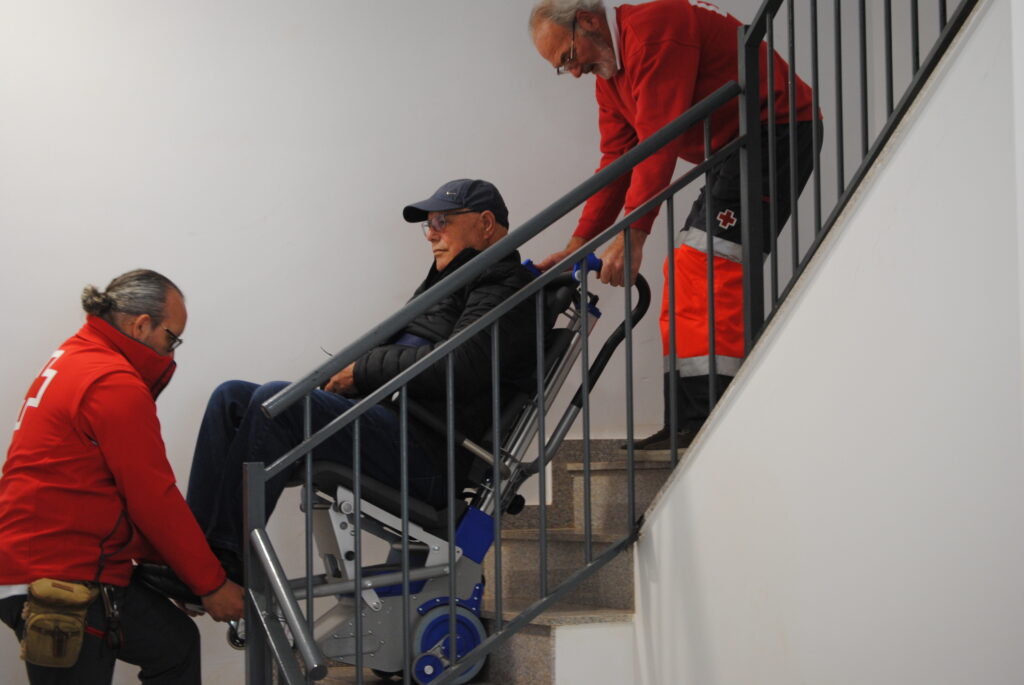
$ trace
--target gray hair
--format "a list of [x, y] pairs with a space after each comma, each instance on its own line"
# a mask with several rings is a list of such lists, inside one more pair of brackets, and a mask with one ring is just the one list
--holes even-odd
[[81, 300], [86, 313], [100, 317], [114, 325], [114, 314], [134, 316], [148, 314], [156, 325], [163, 321], [168, 290], [172, 289], [181, 294], [180, 289], [166, 277], [154, 271], [143, 269], [137, 269], [121, 275], [113, 279], [102, 294], [95, 286], [89, 285], [83, 289]]
[[587, 11], [602, 14], [606, 11], [602, 0], [542, 0], [536, 4], [531, 12], [529, 20], [529, 28], [532, 33], [539, 22], [548, 21], [565, 28], [570, 28], [578, 11]]

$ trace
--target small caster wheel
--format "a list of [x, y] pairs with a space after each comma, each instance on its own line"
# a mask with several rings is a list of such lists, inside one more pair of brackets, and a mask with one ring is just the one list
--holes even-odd
[[236, 650], [244, 650], [246, 645], [245, 629], [243, 621], [229, 621], [226, 638], [229, 645]]
[[379, 678], [383, 680], [390, 680], [402, 677], [402, 671], [394, 672], [380, 670], [371, 668], [371, 672]]

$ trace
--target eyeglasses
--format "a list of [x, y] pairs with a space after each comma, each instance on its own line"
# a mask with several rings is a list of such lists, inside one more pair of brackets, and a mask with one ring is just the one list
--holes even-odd
[[171, 343], [169, 347], [169, 351], [173, 351], [177, 348], [183, 343], [183, 339], [168, 329], [169, 328], [164, 327], [163, 329], [170, 339]]
[[438, 214], [428, 220], [421, 223], [422, 230], [425, 236], [429, 234], [431, 227], [438, 233], [443, 233], [448, 223], [447, 217], [465, 214], [476, 213], [476, 210], [468, 209], [456, 210], [442, 214]]
[[560, 66], [556, 67], [556, 75], [563, 75], [571, 72], [569, 70], [576, 60], [575, 41], [576, 36], [577, 22], [574, 17], [572, 32], [572, 35], [569, 53], [564, 57]]

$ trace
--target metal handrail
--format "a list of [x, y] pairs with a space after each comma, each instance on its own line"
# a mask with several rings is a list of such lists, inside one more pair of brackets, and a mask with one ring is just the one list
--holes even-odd
[[513, 252], [585, 201], [595, 193], [613, 182], [741, 93], [736, 81], [730, 81], [702, 100], [674, 120], [600, 171], [591, 176], [498, 242], [474, 258], [472, 268], [460, 269], [411, 301], [360, 338], [342, 349], [303, 378], [294, 382], [266, 401], [262, 407], [267, 416], [275, 418], [310, 391], [321, 386], [335, 374], [373, 348], [388, 340], [414, 318], [467, 284], [479, 273]]
[[[267, 467], [267, 476], [272, 477], [280, 473], [353, 421], [404, 386], [409, 380], [439, 361], [448, 353], [495, 322], [529, 296], [539, 291], [560, 276], [561, 266], [576, 263], [663, 202], [668, 197], [698, 178], [717, 162], [740, 146], [744, 139], [738, 138], [726, 145], [707, 160], [685, 174], [621, 219], [569, 254], [556, 266], [524, 286], [516, 293], [458, 333], [435, 347], [432, 351], [371, 393], [366, 395], [350, 408], [333, 419], [308, 438], [295, 446]], [[463, 268], [431, 289], [439, 288], [467, 268]], [[509, 236], [477, 257], [476, 261], [509, 238]], [[293, 386], [289, 386], [267, 401], [269, 403]], [[433, 300], [427, 300], [424, 309], [433, 305]], [[419, 302], [420, 298], [415, 298], [408, 306]], [[420, 313], [418, 306], [414, 311]]]

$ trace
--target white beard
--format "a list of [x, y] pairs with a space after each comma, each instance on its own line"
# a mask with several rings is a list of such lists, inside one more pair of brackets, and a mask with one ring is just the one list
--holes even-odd
[[597, 48], [598, 55], [596, 60], [589, 63], [591, 73], [606, 80], [614, 77], [618, 71], [614, 50], [611, 45], [607, 43], [601, 35], [596, 33], [588, 33], [587, 36]]

